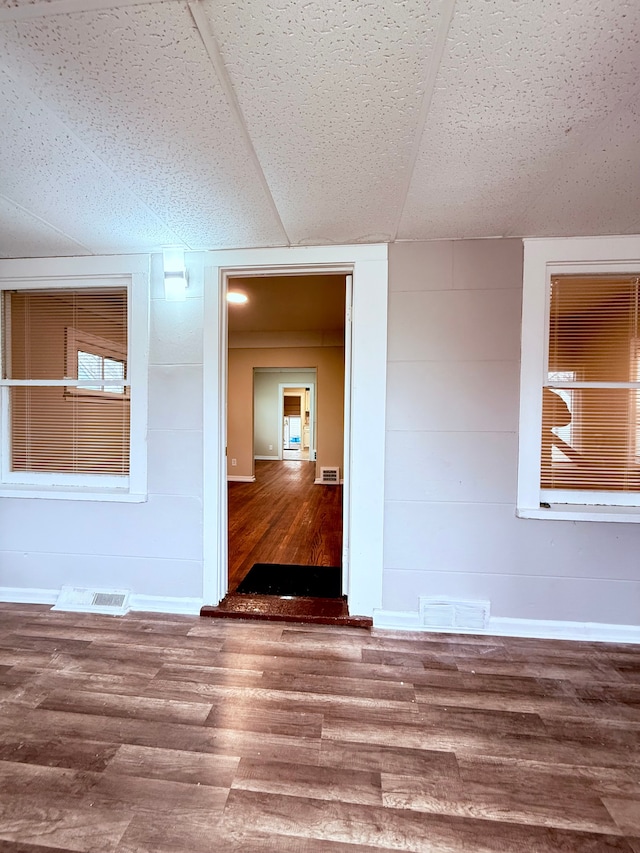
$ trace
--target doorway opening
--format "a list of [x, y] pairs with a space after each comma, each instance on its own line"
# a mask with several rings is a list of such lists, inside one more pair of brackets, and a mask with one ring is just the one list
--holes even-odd
[[[281, 367], [274, 368], [254, 367], [253, 389], [254, 397], [254, 460], [286, 460], [316, 461], [316, 429], [315, 406], [317, 371], [313, 369]], [[277, 399], [277, 413], [273, 401]], [[278, 389], [275, 395], [276, 381]]]
[[353, 332], [346, 344], [345, 415], [349, 412], [349, 422], [345, 424], [345, 433], [349, 438], [344, 447], [343, 494], [344, 515], [343, 564], [343, 591], [348, 594], [350, 612], [369, 616], [382, 605], [386, 380], [387, 375], [386, 346], [388, 298], [388, 249], [383, 243], [344, 246], [285, 247], [265, 249], [221, 250], [204, 253], [204, 301], [205, 333], [203, 341], [203, 518], [202, 615], [219, 615], [219, 604], [226, 594], [228, 581], [227, 528], [227, 326], [226, 295], [228, 279], [243, 276], [302, 275], [336, 273], [352, 276], [351, 297], [347, 299], [347, 310], [352, 318]]
[[[315, 590], [334, 589], [336, 599], [342, 596], [343, 540], [342, 484], [320, 485], [321, 465], [344, 469], [345, 427], [345, 362], [347, 278], [344, 274], [295, 276], [228, 277], [227, 292], [243, 294], [245, 303], [229, 302], [227, 310], [227, 379], [228, 543], [228, 593], [261, 592], [286, 595], [316, 595]], [[337, 582], [325, 583], [330, 573]]]
[[300, 386], [281, 384], [279, 398], [279, 450], [282, 454], [281, 458], [286, 460], [309, 461], [315, 461], [315, 438], [313, 408], [313, 394], [314, 384]]

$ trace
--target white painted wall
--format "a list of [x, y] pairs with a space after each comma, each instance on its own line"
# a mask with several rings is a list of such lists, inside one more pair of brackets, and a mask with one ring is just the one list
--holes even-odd
[[[353, 373], [352, 416], [357, 443], [352, 452], [353, 492], [359, 499], [347, 509], [352, 535], [350, 598], [355, 613], [369, 614], [381, 601], [385, 365], [386, 361], [387, 246], [351, 246], [187, 254], [189, 286], [185, 303], [164, 300], [161, 254], [151, 256], [150, 303], [150, 345], [148, 379], [148, 485], [145, 500], [134, 504], [112, 495], [110, 500], [77, 498], [0, 497], [0, 600], [53, 602], [62, 586], [131, 589], [134, 608], [198, 612], [200, 602], [216, 603], [226, 588], [225, 539], [226, 478], [222, 477], [225, 425], [220, 362], [219, 312], [221, 304], [219, 269], [294, 268], [303, 273], [326, 267], [354, 273], [354, 312], [358, 319], [352, 355]], [[64, 263], [66, 276], [88, 265], [97, 273], [114, 259], [93, 257], [45, 260], [46, 269]], [[23, 262], [0, 260], [0, 275], [29, 275], [28, 266], [42, 268], [43, 259]], [[207, 301], [204, 288], [205, 272], [208, 277]]]
[[[401, 243], [390, 247], [389, 281], [383, 599], [384, 613], [417, 612], [419, 595], [491, 600], [493, 617], [636, 626], [640, 621], [640, 525], [519, 519], [515, 517], [522, 245], [520, 240]], [[203, 283], [204, 255], [188, 254], [189, 288], [185, 303], [168, 303], [163, 299], [161, 256], [152, 256], [148, 453], [148, 502], [134, 503], [7, 498], [0, 499], [0, 589], [56, 591], [63, 585], [129, 588], [138, 596], [197, 601], [202, 598], [203, 570], [202, 494], [203, 490], [203, 339], [216, 348], [217, 327], [204, 330]], [[352, 508], [358, 524], [371, 526], [366, 490]], [[364, 295], [355, 307], [361, 317], [370, 307]], [[358, 381], [353, 397], [367, 393], [366, 382]], [[375, 371], [362, 369], [358, 375], [375, 377]], [[357, 440], [365, 424], [359, 423], [355, 431]]]
[[142, 503], [16, 498], [0, 498], [0, 588], [59, 590], [62, 585], [130, 589], [135, 595], [179, 599], [202, 599], [202, 403], [203, 259], [198, 253], [186, 257], [189, 277], [188, 299], [182, 303], [164, 301], [161, 254], [151, 258], [148, 454], [148, 500]]
[[383, 595], [384, 611], [418, 611], [418, 596], [450, 596], [461, 599], [488, 599], [495, 617], [634, 625], [640, 625], [640, 525], [520, 519], [515, 516], [516, 492], [522, 266], [522, 241], [498, 239], [481, 241], [447, 241], [394, 244], [389, 250], [388, 366]]

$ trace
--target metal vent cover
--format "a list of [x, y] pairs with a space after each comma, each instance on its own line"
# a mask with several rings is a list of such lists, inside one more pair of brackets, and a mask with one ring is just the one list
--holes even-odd
[[92, 601], [92, 606], [108, 607], [113, 608], [122, 608], [126, 599], [126, 594], [122, 593], [112, 594], [114, 593], [94, 593]]
[[321, 467], [321, 484], [339, 484], [340, 480], [340, 471], [339, 467]]
[[483, 631], [488, 627], [490, 612], [490, 602], [482, 600], [461, 600], [445, 597], [433, 597], [419, 596], [419, 605], [420, 625], [434, 629], [458, 629]]
[[67, 586], [63, 586], [56, 602], [52, 609], [57, 610], [79, 612], [88, 612], [115, 615], [123, 615], [129, 611], [128, 599], [130, 594], [129, 590], [100, 590]]

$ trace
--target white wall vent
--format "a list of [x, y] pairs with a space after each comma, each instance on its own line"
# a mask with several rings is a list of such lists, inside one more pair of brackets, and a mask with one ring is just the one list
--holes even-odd
[[56, 610], [78, 612], [87, 612], [114, 615], [123, 615], [129, 611], [129, 590], [101, 590], [63, 586], [56, 603], [51, 609]]
[[339, 467], [321, 467], [321, 475], [320, 482], [323, 484], [340, 484], [340, 471]]
[[490, 609], [490, 602], [479, 600], [457, 600], [449, 598], [433, 598], [420, 596], [419, 601], [420, 626], [438, 629], [446, 628], [470, 630], [484, 630], [488, 625]]

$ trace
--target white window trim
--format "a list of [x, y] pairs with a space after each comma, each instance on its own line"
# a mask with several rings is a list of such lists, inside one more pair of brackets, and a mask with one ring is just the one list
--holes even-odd
[[[126, 476], [10, 472], [9, 467], [9, 449], [10, 435], [8, 413], [9, 387], [18, 383], [0, 379], [2, 417], [0, 421], [0, 497], [50, 498], [55, 499], [139, 502], [147, 500], [147, 440], [148, 396], [149, 325], [150, 260], [149, 255], [0, 260], [0, 290], [42, 290], [60, 288], [80, 288], [126, 286], [128, 290], [128, 317], [127, 378], [125, 383], [131, 390], [130, 427], [130, 473]], [[38, 384], [70, 386], [68, 379], [43, 381]]]
[[[640, 274], [640, 235], [627, 236], [580, 238], [524, 239], [524, 269], [521, 355], [518, 486], [516, 515], [523, 518], [554, 519], [592, 521], [640, 522], [640, 495], [615, 495], [620, 504], [614, 504], [612, 493], [592, 493], [586, 497], [591, 503], [550, 503], [548, 507], [540, 507], [545, 500], [540, 484], [542, 396], [540, 392], [545, 381], [548, 356], [548, 325], [550, 282], [552, 275], [573, 273], [590, 274], [623, 273]], [[596, 500], [607, 501], [596, 505]]]

